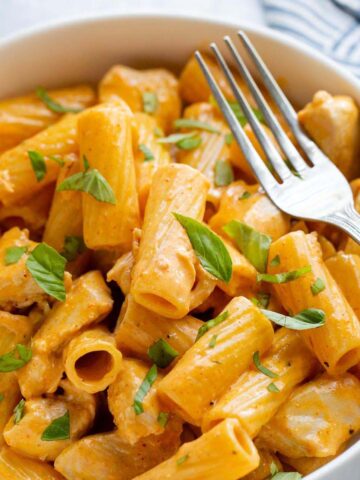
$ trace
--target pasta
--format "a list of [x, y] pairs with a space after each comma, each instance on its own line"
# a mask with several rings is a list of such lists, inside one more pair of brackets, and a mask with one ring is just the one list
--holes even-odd
[[241, 477], [245, 475], [259, 464], [259, 457], [254, 446], [236, 420], [226, 420], [209, 432], [198, 439], [184, 444], [180, 448], [175, 456], [164, 462], [153, 469], [135, 478], [138, 480], [155, 480], [159, 478], [168, 479], [176, 478], [180, 480], [200, 480], [204, 478], [211, 480], [215, 480], [220, 477], [225, 480]]
[[[319, 330], [311, 330], [303, 332], [303, 336], [322, 364], [332, 374], [343, 373], [360, 360], [360, 324], [353, 310], [346, 300], [343, 294], [321, 259], [321, 250], [314, 234], [305, 235], [303, 232], [299, 231], [288, 234], [272, 244], [269, 255], [271, 259], [278, 255], [280, 259], [280, 264], [276, 266], [269, 265], [269, 271], [273, 273], [280, 271], [292, 271], [307, 265], [311, 266], [311, 272], [292, 282], [276, 285], [274, 287], [286, 310], [296, 313], [307, 307], [320, 308], [326, 313], [327, 322], [325, 326]], [[314, 296], [312, 288], [318, 278], [323, 282], [325, 289]]]
[[[132, 230], [139, 225], [139, 211], [136, 190], [135, 168], [132, 147], [132, 114], [127, 105], [123, 103], [97, 106], [82, 113], [78, 122], [79, 147], [81, 156], [86, 157], [92, 167], [98, 169], [109, 181], [115, 195], [115, 205], [97, 202], [94, 198], [83, 197], [84, 221], [84, 242], [91, 249], [110, 248], [122, 248], [126, 251], [131, 246], [132, 236]], [[107, 149], [104, 148], [103, 138], [106, 138]]]
[[[0, 480], [295, 480], [332, 461], [360, 436], [360, 246], [338, 230], [324, 223], [295, 219], [279, 210], [261, 189], [212, 96], [194, 55], [190, 57], [178, 78], [164, 67], [141, 70], [118, 64], [108, 69], [95, 90], [87, 84], [47, 91], [43, 86], [25, 96], [0, 100]], [[352, 98], [318, 91], [311, 102], [298, 113], [302, 126], [350, 180], [356, 208], [360, 210], [359, 110]], [[205, 57], [242, 129], [265, 162], [266, 157], [214, 58]], [[264, 131], [286, 163], [285, 157], [242, 80], [234, 73]], [[270, 105], [293, 145], [301, 152], [283, 118], [270, 100]]]
[[89, 393], [96, 393], [104, 390], [114, 381], [122, 366], [122, 355], [115, 345], [115, 340], [112, 334], [101, 327], [87, 330], [71, 340], [64, 352], [64, 367], [67, 376], [76, 387]]
[[273, 392], [267, 388], [272, 380], [259, 370], [252, 368], [242, 374], [226, 393], [222, 396], [214, 407], [208, 411], [203, 420], [202, 428], [206, 431], [224, 419], [229, 418], [237, 418], [251, 437], [255, 437], [259, 432], [262, 426], [267, 424], [281, 405], [285, 402], [295, 386], [313, 374], [317, 365], [314, 357], [296, 332], [282, 328], [276, 332], [272, 348], [267, 353], [261, 364], [277, 375], [273, 381], [279, 391]]
[[[130, 292], [138, 303], [152, 311], [169, 318], [183, 318], [193, 306], [193, 298], [203, 282], [199, 282], [197, 289], [192, 292], [196, 279], [195, 258], [189, 241], [183, 229], [176, 220], [172, 212], [180, 213], [185, 212], [199, 219], [203, 216], [204, 212], [208, 183], [205, 177], [194, 169], [184, 165], [172, 165], [160, 168], [154, 177], [145, 214], [140, 247], [134, 268]], [[205, 291], [205, 299], [215, 286], [214, 282], [210, 281], [210, 291]], [[167, 287], [170, 282], [172, 286], [171, 291]]]
[[[50, 110], [34, 93], [26, 96], [0, 101], [0, 153], [13, 147], [36, 134], [52, 124], [58, 121], [60, 115]], [[86, 84], [73, 87], [50, 91], [49, 93], [52, 99], [66, 108], [75, 109], [82, 109], [91, 106], [95, 101], [95, 94], [92, 88]]]
[[[252, 354], [257, 350], [263, 353], [269, 348], [273, 339], [273, 329], [270, 323], [252, 303], [242, 296], [234, 299], [228, 304], [226, 311], [228, 315], [224, 322], [203, 335], [185, 354], [172, 371], [160, 382], [159, 389], [160, 398], [169, 408], [185, 420], [196, 425], [200, 425], [204, 414], [218, 399], [223, 392], [244, 372], [251, 362]], [[209, 343], [214, 335], [217, 335], [215, 347], [209, 348]]]

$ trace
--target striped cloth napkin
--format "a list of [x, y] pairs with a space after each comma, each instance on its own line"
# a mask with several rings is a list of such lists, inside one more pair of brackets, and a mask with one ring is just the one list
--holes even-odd
[[293, 36], [298, 39], [321, 51], [350, 70], [355, 76], [360, 77], [360, 0], [262, 0], [264, 8], [265, 18], [269, 26], [283, 32]]

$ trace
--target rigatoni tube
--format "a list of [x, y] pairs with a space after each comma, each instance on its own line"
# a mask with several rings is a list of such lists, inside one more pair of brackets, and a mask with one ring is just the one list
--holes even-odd
[[[202, 427], [205, 432], [226, 418], [237, 418], [251, 437], [255, 437], [263, 426], [270, 420], [282, 403], [286, 400], [297, 384], [301, 383], [315, 371], [317, 363], [316, 359], [297, 332], [282, 328], [275, 333], [273, 345], [261, 361], [262, 365], [272, 372], [275, 378], [271, 378], [260, 371], [254, 365], [240, 376], [239, 378], [219, 400], [214, 407], [205, 414]], [[271, 391], [267, 388], [273, 382], [279, 391]]]
[[104, 177], [112, 189], [115, 196], [115, 204], [101, 202], [87, 194], [83, 195], [84, 238], [85, 244], [91, 249], [114, 248], [122, 248], [124, 252], [130, 249], [133, 229], [139, 226], [139, 208], [136, 188], [135, 167], [134, 163], [132, 129], [133, 116], [130, 110], [124, 102], [100, 105], [87, 110], [79, 116], [78, 127], [78, 138], [81, 157], [86, 157], [91, 167], [97, 169]]
[[60, 474], [54, 470], [53, 466], [44, 462], [22, 456], [17, 453], [12, 449], [7, 447], [3, 447], [0, 452], [0, 478], [3, 480], [14, 480], [14, 472], [21, 475], [21, 477], [16, 477], [20, 480], [26, 479], [33, 480], [64, 480], [61, 474]]
[[189, 312], [192, 299], [192, 292], [196, 278], [196, 258], [185, 230], [175, 218], [173, 212], [180, 213], [201, 221], [204, 213], [208, 184], [207, 179], [198, 171], [185, 165], [173, 164], [159, 169], [154, 176], [145, 212], [142, 236], [135, 266], [132, 273], [131, 293], [139, 304], [163, 316], [171, 318], [182, 318]]
[[[43, 187], [55, 181], [59, 172], [60, 167], [58, 163], [48, 157], [53, 156], [61, 159], [66, 155], [77, 152], [76, 132], [77, 116], [73, 114], [68, 114], [55, 124], [11, 149], [0, 155], [0, 201], [5, 205], [12, 205], [18, 203], [27, 199], [38, 193]], [[28, 153], [30, 151], [35, 151], [43, 155], [46, 167], [46, 174], [42, 180], [38, 181], [35, 175]]]
[[69, 379], [76, 387], [89, 393], [96, 393], [104, 390], [114, 381], [122, 366], [122, 353], [117, 349], [114, 336], [103, 327], [99, 327], [93, 329], [87, 330], [71, 340], [64, 352], [64, 359], [65, 371]]
[[165, 340], [181, 355], [192, 346], [195, 341], [199, 329], [203, 324], [203, 322], [189, 315], [183, 318], [170, 320], [144, 308], [135, 301], [132, 295], [128, 295], [121, 311], [115, 331], [115, 336], [118, 347], [126, 354], [148, 361], [148, 348], [161, 338]]
[[[153, 177], [158, 168], [171, 163], [171, 157], [169, 151], [165, 146], [158, 142], [158, 137], [155, 132], [158, 127], [158, 124], [155, 118], [145, 113], [135, 113], [134, 118], [137, 132], [136, 139], [134, 143], [134, 151], [136, 174], [136, 180], [139, 199], [140, 210], [143, 216]], [[144, 148], [149, 150], [148, 154], [151, 158], [147, 158], [144, 152]]]
[[[306, 235], [303, 231], [296, 231], [282, 237], [271, 245], [269, 257], [268, 271], [272, 274], [296, 270], [307, 265], [312, 267], [310, 272], [293, 281], [274, 285], [275, 290], [283, 305], [286, 310], [295, 314], [304, 309], [315, 308], [323, 310], [325, 314], [325, 325], [320, 328], [303, 331], [301, 334], [328, 372], [335, 375], [344, 372], [360, 361], [360, 326], [359, 321], [347, 300], [322, 260], [322, 253], [315, 234]], [[323, 290], [316, 292], [316, 284], [319, 278], [323, 284]], [[278, 255], [281, 262], [276, 266], [271, 260]]]
[[[44, 103], [44, 102], [33, 93], [29, 95], [7, 99], [0, 101], [0, 153], [14, 147], [24, 140], [33, 136], [50, 125], [58, 121], [61, 115], [50, 110]], [[80, 109], [90, 107], [95, 101], [95, 92], [89, 85], [77, 85], [71, 87], [49, 91], [48, 94], [57, 103], [64, 107], [75, 109]]]
[[[167, 407], [187, 421], [195, 425], [201, 425], [204, 414], [227, 389], [250, 365], [254, 352], [259, 351], [263, 354], [270, 346], [273, 339], [273, 329], [270, 322], [253, 303], [243, 297], [236, 297], [224, 309], [229, 315], [223, 322], [212, 328], [199, 339], [184, 355], [175, 366], [171, 372], [167, 374], [160, 383], [158, 390], [160, 398]], [[216, 342], [211, 340], [215, 337]]]
[[233, 419], [227, 419], [210, 431], [191, 442], [183, 444], [174, 456], [142, 475], [135, 477], [135, 480], [218, 480], [237, 480], [256, 468], [259, 463], [259, 456], [253, 443], [237, 421]]

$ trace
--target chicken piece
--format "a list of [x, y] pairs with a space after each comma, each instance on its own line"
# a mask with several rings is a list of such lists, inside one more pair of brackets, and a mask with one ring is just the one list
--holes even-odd
[[360, 128], [359, 111], [354, 101], [351, 97], [343, 95], [333, 96], [325, 91], [319, 91], [314, 96], [312, 101], [305, 106], [298, 114], [299, 121], [307, 132], [324, 152], [340, 169], [348, 179], [351, 179], [360, 173]]

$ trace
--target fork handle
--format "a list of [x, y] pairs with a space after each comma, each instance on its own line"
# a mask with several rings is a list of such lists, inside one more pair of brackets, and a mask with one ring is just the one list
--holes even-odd
[[328, 223], [332, 224], [338, 227], [344, 231], [353, 238], [356, 242], [360, 244], [360, 215], [355, 209], [354, 204], [348, 204], [340, 211], [335, 213], [328, 217], [324, 217], [324, 221]]

